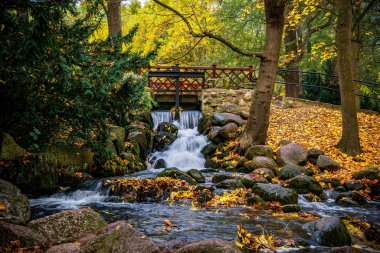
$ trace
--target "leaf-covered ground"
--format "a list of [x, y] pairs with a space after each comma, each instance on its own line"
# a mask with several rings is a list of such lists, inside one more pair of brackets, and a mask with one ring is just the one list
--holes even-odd
[[309, 105], [301, 103], [296, 103], [294, 108], [284, 108], [275, 104], [271, 111], [268, 142], [272, 147], [276, 147], [280, 140], [285, 139], [300, 143], [307, 149], [314, 147], [324, 151], [327, 155], [339, 163], [345, 169], [341, 171], [330, 174], [326, 172], [324, 176], [337, 178], [343, 181], [351, 178], [352, 174], [356, 171], [370, 167], [380, 168], [380, 115], [360, 112], [358, 116], [360, 136], [363, 153], [355, 157], [351, 157], [341, 152], [335, 146], [338, 142], [341, 136], [341, 112], [334, 108], [330, 108], [318, 105]]

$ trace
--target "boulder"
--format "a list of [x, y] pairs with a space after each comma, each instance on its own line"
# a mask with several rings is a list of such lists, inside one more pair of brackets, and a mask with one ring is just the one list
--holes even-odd
[[157, 253], [161, 252], [160, 250], [147, 236], [133, 228], [129, 224], [124, 221], [117, 221], [108, 225], [94, 236], [87, 237], [83, 238], [78, 241], [80, 243], [82, 252], [85, 253], [135, 253]]
[[199, 133], [204, 134], [208, 134], [209, 130], [212, 126], [212, 116], [208, 115], [204, 115], [203, 117], [199, 119], [198, 125], [198, 129]]
[[238, 179], [227, 179], [221, 182], [216, 185], [216, 188], [227, 189], [233, 189], [244, 188], [244, 186], [242, 182]]
[[126, 134], [126, 132], [124, 128], [119, 126], [110, 126], [108, 129], [108, 135], [107, 140], [112, 141], [114, 144], [117, 150], [119, 151], [124, 149], [124, 145]]
[[223, 174], [215, 174], [217, 175], [213, 175], [211, 179], [212, 182], [215, 183], [219, 183], [225, 180], [230, 179], [235, 179], [235, 177], [231, 175]]
[[218, 143], [222, 141], [222, 139], [220, 135], [220, 133], [221, 127], [217, 126], [211, 128], [209, 133], [208, 134], [208, 139], [214, 143]]
[[244, 157], [241, 157], [237, 162], [235, 165], [234, 170], [235, 171], [239, 172], [248, 173], [252, 172], [252, 170], [250, 169], [247, 170], [244, 166], [245, 163], [249, 161], [249, 160]]
[[224, 126], [220, 128], [219, 133], [223, 140], [232, 140], [238, 137], [238, 126], [234, 123], [229, 123]]
[[297, 204], [292, 204], [288, 205], [285, 205], [282, 207], [282, 211], [285, 213], [298, 212], [302, 211], [301, 210], [300, 206]]
[[223, 105], [222, 105], [220, 109], [220, 112], [223, 113], [229, 113], [237, 115], [239, 115], [241, 110], [240, 106], [239, 106], [235, 104], [232, 104], [228, 103]]
[[267, 201], [278, 201], [282, 204], [284, 205], [289, 204], [297, 204], [298, 202], [298, 197], [297, 192], [292, 189], [288, 189], [276, 184], [268, 184], [258, 183], [253, 187], [252, 191], [257, 194], [262, 198]]
[[217, 150], [217, 146], [211, 143], [210, 143], [206, 145], [205, 145], [202, 150], [201, 152], [204, 156], [208, 158], [212, 157], [216, 150]]
[[262, 207], [264, 208], [266, 206], [266, 202], [261, 198], [257, 196], [249, 196], [251, 197], [247, 197], [247, 204], [250, 205], [258, 205], [258, 204]]
[[0, 219], [7, 222], [18, 224], [25, 224], [30, 220], [31, 214], [28, 198], [24, 195], [21, 192], [18, 188], [9, 182], [4, 180], [0, 179]]
[[59, 185], [63, 187], [78, 187], [82, 185], [85, 181], [93, 179], [93, 177], [89, 174], [85, 172], [76, 171], [74, 170], [66, 169], [59, 173], [58, 182]]
[[351, 245], [351, 238], [349, 233], [346, 227], [342, 221], [337, 217], [325, 217], [311, 222], [307, 223], [302, 227], [306, 230], [311, 233], [313, 239], [323, 246], [333, 247], [340, 246]]
[[265, 168], [270, 169], [273, 171], [275, 171], [277, 166], [274, 160], [270, 158], [263, 156], [256, 156], [250, 161], [244, 164], [244, 167], [251, 170], [251, 171], [260, 168]]
[[367, 169], [358, 171], [353, 174], [353, 178], [359, 180], [364, 179], [375, 180], [379, 178], [379, 170], [374, 168], [370, 168], [372, 169]]
[[191, 176], [184, 172], [178, 169], [178, 168], [173, 167], [171, 168], [167, 168], [165, 169], [156, 176], [159, 177], [169, 177], [177, 179], [177, 178], [180, 179], [184, 180], [188, 183], [192, 185], [196, 185], [197, 183]]
[[208, 240], [196, 241], [198, 242], [193, 242], [175, 251], [175, 253], [241, 253], [241, 251], [232, 244], [234, 243], [220, 239], [206, 239]]
[[273, 151], [271, 147], [267, 145], [254, 145], [256, 146], [252, 146], [247, 149], [244, 156], [249, 160], [252, 160], [254, 157], [259, 156], [264, 156], [273, 159]]
[[287, 183], [287, 187], [288, 187], [295, 190], [299, 193], [301, 194], [305, 194], [310, 192], [315, 194], [318, 195], [322, 193], [323, 189], [319, 182], [312, 177], [307, 176], [303, 174], [294, 177], [290, 179]]
[[335, 171], [340, 169], [340, 168], [339, 164], [332, 160], [332, 159], [325, 155], [320, 155], [317, 160], [317, 165], [319, 170], [320, 169], [322, 171], [326, 170], [329, 171]]
[[167, 167], [167, 163], [166, 162], [164, 159], [159, 159], [155, 162], [154, 169], [158, 169], [165, 168]]
[[56, 245], [48, 249], [45, 253], [83, 253], [83, 252], [78, 244], [72, 243], [66, 243], [64, 244]]
[[258, 183], [268, 183], [267, 179], [262, 175], [251, 172], [253, 173], [246, 174], [241, 180], [242, 184], [247, 188], [251, 188]]
[[361, 195], [359, 193], [353, 192], [346, 192], [339, 194], [335, 201], [338, 204], [344, 206], [359, 206], [366, 205], [367, 203], [366, 199]]
[[274, 172], [272, 170], [265, 168], [260, 168], [256, 169], [252, 172], [263, 176], [264, 176], [267, 181], [268, 179], [269, 183], [275, 176]]
[[41, 218], [34, 220], [30, 221], [27, 226], [41, 234], [50, 241], [54, 243], [61, 243], [72, 242], [88, 234], [93, 233], [107, 224], [100, 214], [89, 208], [84, 208], [82, 209], [65, 211]]
[[315, 148], [312, 148], [307, 151], [307, 160], [311, 162], [312, 164], [316, 164], [317, 160], [320, 155], [325, 155], [325, 153], [324, 152], [320, 150]]
[[304, 167], [292, 164], [286, 164], [286, 165], [279, 169], [279, 178], [285, 180], [295, 177], [295, 176], [303, 174], [308, 175], [310, 176], [312, 173], [312, 171], [307, 169]]
[[167, 147], [172, 144], [175, 140], [176, 138], [172, 133], [166, 132], [158, 132], [154, 135], [153, 140], [153, 142], [152, 151], [163, 151], [169, 148]]
[[247, 120], [248, 119], [250, 115], [249, 112], [245, 111], [241, 111], [239, 115], [241, 116], [243, 120]]
[[154, 126], [153, 119], [151, 112], [149, 110], [145, 110], [143, 111], [139, 111], [135, 113], [134, 113], [137, 120], [138, 120], [148, 125], [150, 129], [153, 129]]
[[355, 190], [361, 190], [365, 188], [365, 185], [362, 183], [358, 181], [347, 181], [343, 184], [344, 188], [348, 191]]
[[191, 176], [197, 183], [205, 183], [205, 178], [201, 172], [199, 170], [195, 169], [190, 169], [192, 170], [187, 171], [187, 174]]
[[131, 141], [129, 142], [133, 142], [137, 143], [140, 149], [140, 157], [143, 161], [144, 160], [147, 158], [149, 152], [149, 148], [146, 136], [141, 132], [139, 131], [133, 131], [128, 134], [127, 140]]
[[288, 144], [283, 146], [278, 150], [277, 155], [277, 161], [280, 166], [284, 166], [286, 164], [304, 165], [307, 161], [307, 153], [306, 149], [299, 144], [297, 143], [290, 143]]
[[0, 152], [0, 159], [7, 160], [13, 160], [22, 155], [26, 154], [26, 150], [19, 146], [14, 140], [11, 135], [7, 133], [3, 133], [2, 136], [2, 140]]
[[215, 125], [219, 126], [223, 126], [229, 123], [234, 123], [238, 125], [238, 126], [242, 126], [245, 123], [243, 119], [238, 115], [237, 115], [230, 113], [219, 113], [212, 115], [212, 124]]
[[167, 132], [171, 133], [175, 136], [177, 136], [178, 132], [178, 127], [171, 123], [166, 122], [162, 122], [158, 124], [157, 128], [157, 132]]
[[371, 185], [370, 184], [370, 189], [371, 191], [369, 195], [372, 196], [376, 196], [380, 195], [380, 181], [377, 181], [375, 184]]
[[330, 184], [331, 186], [335, 188], [340, 186], [343, 184], [341, 184], [340, 180], [333, 178], [324, 178], [320, 180], [322, 182], [326, 184], [326, 185]]
[[374, 251], [370, 250], [367, 250], [362, 247], [346, 246], [342, 246], [344, 247], [334, 247], [327, 251], [327, 253], [370, 253]]
[[20, 246], [30, 248], [35, 246], [39, 246], [42, 248], [46, 248], [49, 243], [47, 239], [43, 236], [30, 228], [14, 224], [7, 223], [3, 221], [0, 221], [0, 247], [6, 245], [12, 241], [18, 240], [20, 242]]

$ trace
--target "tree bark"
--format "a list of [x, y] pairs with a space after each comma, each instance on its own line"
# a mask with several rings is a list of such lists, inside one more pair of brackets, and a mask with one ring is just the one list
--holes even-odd
[[337, 146], [344, 152], [350, 155], [356, 155], [361, 153], [360, 141], [359, 136], [355, 92], [355, 85], [353, 80], [352, 61], [351, 28], [352, 28], [352, 17], [351, 0], [337, 0], [337, 8], [338, 12], [337, 29], [336, 39], [338, 72], [340, 90], [342, 121], [342, 136]]
[[107, 18], [108, 27], [109, 35], [107, 36], [111, 37], [119, 35], [122, 33], [121, 12], [121, 0], [107, 0], [107, 8], [106, 12]]
[[293, 72], [284, 72], [282, 75], [286, 84], [285, 85], [285, 97], [291, 97], [298, 98], [300, 93], [300, 89], [298, 84], [300, 80], [298, 69], [299, 71], [298, 61], [298, 57], [297, 32], [295, 28], [289, 26], [285, 31], [285, 35], [284, 39], [286, 55], [291, 55], [292, 59], [285, 64], [286, 69], [293, 70], [297, 70]]
[[284, 13], [286, 0], [265, 0], [266, 34], [265, 46], [266, 56], [260, 61], [259, 75], [251, 106], [250, 113], [247, 124], [240, 138], [238, 150], [243, 153], [250, 145], [265, 144], [267, 137], [267, 133], [269, 125], [270, 107], [277, 71], [284, 24]]
[[[360, 48], [361, 46], [359, 41], [355, 40], [351, 40], [352, 42], [352, 63], [353, 79], [356, 80], [360, 80], [360, 67], [359, 63], [360, 59]], [[356, 108], [359, 109], [360, 109], [360, 98], [359, 96], [355, 96], [356, 100]], [[359, 92], [359, 84], [354, 82], [355, 86], [355, 93], [358, 94]]]

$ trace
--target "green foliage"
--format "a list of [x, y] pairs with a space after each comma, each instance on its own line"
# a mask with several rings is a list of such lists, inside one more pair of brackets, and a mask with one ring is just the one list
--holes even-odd
[[130, 50], [129, 46], [138, 28], [134, 27], [126, 35], [89, 43], [89, 38], [97, 28], [102, 15], [99, 2], [94, 0], [79, 12], [74, 1], [64, 0], [58, 4], [53, 1], [31, 1], [16, 2], [13, 7], [3, 5], [0, 20], [6, 20], [2, 25], [0, 40], [2, 46], [0, 52], [1, 90], [0, 94], [1, 106], [0, 130], [10, 132], [19, 137], [24, 146], [35, 144], [42, 148], [47, 144], [61, 141], [79, 145], [90, 144], [102, 138], [108, 124], [126, 125], [128, 114], [134, 110], [149, 106], [150, 102], [145, 87], [145, 80], [133, 75], [139, 67], [146, 66], [155, 54], [155, 49], [144, 56]]

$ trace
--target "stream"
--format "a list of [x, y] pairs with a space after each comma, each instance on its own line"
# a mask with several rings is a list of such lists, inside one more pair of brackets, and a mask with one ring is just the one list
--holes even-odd
[[[302, 230], [302, 224], [308, 221], [288, 216], [274, 216], [261, 211], [255, 211], [248, 207], [195, 209], [188, 205], [175, 204], [169, 205], [164, 201], [157, 203], [123, 203], [116, 197], [108, 195], [107, 191], [102, 190], [101, 186], [104, 179], [87, 181], [82, 189], [69, 190], [45, 197], [30, 200], [33, 218], [38, 218], [64, 210], [75, 209], [86, 207], [90, 207], [98, 211], [109, 222], [123, 219], [155, 241], [159, 243], [175, 240], [191, 241], [212, 238], [218, 238], [232, 240], [236, 237], [238, 224], [243, 224], [245, 228], [253, 233], [261, 233], [263, 229], [279, 237], [305, 241], [312, 246], [302, 250], [297, 248], [297, 252], [324, 252], [324, 248], [317, 246], [315, 242], [311, 241], [306, 231]], [[198, 111], [185, 111], [181, 112], [180, 122], [174, 121], [171, 113], [167, 111], [156, 111], [152, 113], [155, 127], [161, 122], [172, 122], [178, 126], [179, 130], [178, 137], [167, 151], [151, 153], [150, 160], [163, 158], [167, 163], [168, 167], [176, 167], [184, 171], [191, 169], [204, 170], [205, 160], [201, 152], [202, 148], [209, 143], [207, 137], [198, 133], [197, 128], [198, 121], [202, 114]], [[308, 202], [303, 195], [299, 195], [299, 204], [303, 212], [311, 212], [320, 216], [345, 215], [364, 220], [378, 222], [380, 218], [380, 204], [375, 202], [370, 202], [368, 207], [364, 208], [356, 207], [344, 207], [334, 204], [333, 193], [326, 191], [329, 200], [322, 202]], [[164, 169], [155, 169], [149, 164], [148, 169], [134, 174], [124, 175], [129, 178], [153, 178]], [[162, 227], [166, 218], [179, 227], [166, 232]], [[212, 185], [211, 178], [213, 174], [229, 173], [222, 171], [217, 172], [205, 172], [206, 181], [205, 185]], [[215, 192], [221, 194], [222, 189]]]

